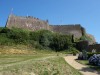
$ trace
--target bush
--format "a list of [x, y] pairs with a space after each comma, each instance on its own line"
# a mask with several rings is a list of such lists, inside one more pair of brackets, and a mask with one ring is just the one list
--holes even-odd
[[81, 50], [83, 51], [79, 53], [78, 59], [81, 60], [87, 60], [88, 58], [87, 51], [85, 50]]
[[30, 32], [29, 34], [30, 40], [39, 41], [39, 32], [35, 31], [36, 32]]
[[87, 60], [88, 58], [88, 56], [86, 52], [84, 51], [85, 52], [80, 52], [78, 56], [78, 59], [81, 60]]
[[2, 36], [0, 34], [0, 45], [13, 45], [14, 43], [12, 42], [14, 41], [10, 39]]
[[39, 44], [40, 45], [44, 48], [49, 48], [56, 51], [61, 51], [69, 48], [67, 47], [72, 45], [72, 36], [59, 34], [57, 33], [52, 33], [51, 31], [45, 30], [39, 30], [41, 31], [30, 32], [30, 40], [33, 40], [38, 42]]
[[93, 65], [100, 66], [100, 54], [95, 55], [97, 54], [95, 54], [89, 58], [89, 64]]
[[58, 34], [54, 34], [53, 37], [52, 42], [50, 44], [50, 48], [54, 49], [52, 50], [60, 51], [68, 49], [69, 46], [72, 46], [72, 43], [71, 36]]
[[67, 50], [67, 54], [68, 53], [75, 55], [79, 53], [79, 52], [76, 48], [72, 47], [68, 47], [70, 48]]
[[34, 48], [42, 50], [40, 49], [44, 49], [42, 45], [39, 44], [39, 42], [33, 40], [29, 40], [29, 45]]
[[16, 44], [22, 44], [20, 43], [24, 44], [28, 42], [27, 40], [29, 39], [29, 35], [28, 32], [25, 31], [17, 28], [15, 30], [15, 28], [11, 30], [8, 34], [8, 38], [13, 39]]
[[[6, 45], [10, 44], [8, 45], [13, 44], [23, 44], [33, 46], [34, 48], [47, 49], [51, 49], [56, 51], [60, 51], [67, 50], [70, 46], [73, 47], [72, 38], [72, 36], [68, 35], [63, 35], [58, 33], [54, 33], [50, 31], [46, 30], [41, 30], [32, 32], [30, 31], [25, 30], [18, 28], [14, 28], [10, 29], [6, 28], [1, 28], [0, 31], [0, 38], [3, 40], [0, 40], [0, 44], [5, 45], [6, 43]], [[75, 52], [76, 51], [72, 52], [75, 53]]]
[[88, 59], [95, 54], [100, 54], [99, 52], [91, 53], [93, 52], [88, 52], [87, 55], [88, 55]]
[[[13, 40], [13, 43], [18, 44], [26, 44], [27, 43], [29, 38], [29, 34], [25, 31], [21, 29], [17, 28], [7, 29], [9, 28], [4, 28], [0, 31], [0, 35], [7, 39], [12, 40]], [[2, 43], [5, 39], [2, 39], [3, 41], [0, 41]], [[10, 44], [10, 41], [9, 42]]]
[[51, 42], [53, 38], [53, 33], [47, 30], [43, 30], [45, 31], [41, 31], [41, 33], [39, 37], [39, 42], [42, 46], [47, 47], [49, 47]]
[[9, 33], [10, 31], [10, 29], [6, 28], [1, 28], [0, 31], [0, 33]]

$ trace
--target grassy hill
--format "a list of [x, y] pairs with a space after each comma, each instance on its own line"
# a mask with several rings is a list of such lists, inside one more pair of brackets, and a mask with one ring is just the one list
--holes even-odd
[[67, 64], [63, 57], [61, 56], [64, 54], [58, 53], [58, 54], [54, 52], [46, 51], [48, 50], [44, 51], [45, 50], [41, 51], [39, 52], [41, 53], [31, 54], [1, 54], [0, 57], [0, 75], [82, 75], [79, 72]]
[[66, 62], [63, 57], [64, 53], [71, 52], [77, 52], [77, 51], [74, 47], [73, 43], [72, 42], [72, 36], [68, 35], [64, 35], [56, 33], [51, 32], [46, 30], [42, 30], [34, 32], [32, 32], [25, 30], [18, 29], [14, 28], [12, 29], [4, 28], [0, 28], [0, 75], [82, 75], [79, 72], [66, 63]]

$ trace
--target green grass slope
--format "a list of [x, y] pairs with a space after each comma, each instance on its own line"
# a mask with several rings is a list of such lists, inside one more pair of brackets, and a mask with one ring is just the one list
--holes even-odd
[[2, 55], [1, 53], [0, 58], [0, 75], [81, 75], [79, 72], [67, 64], [65, 60], [62, 58], [64, 57], [58, 56], [55, 54], [44, 54], [40, 53], [42, 54], [28, 55], [23, 55], [25, 54], [21, 55], [17, 54], [9, 55], [5, 54], [4, 56], [4, 54]]

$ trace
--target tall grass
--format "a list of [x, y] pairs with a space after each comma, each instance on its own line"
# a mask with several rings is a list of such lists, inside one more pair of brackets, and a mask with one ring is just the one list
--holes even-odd
[[[16, 55], [16, 56], [12, 57], [14, 56], [10, 56], [10, 58], [14, 58], [12, 59], [14, 62], [9, 62], [7, 61], [12, 61], [8, 59], [7, 58], [6, 56], [6, 60], [8, 63], [3, 63], [5, 64], [1, 63], [0, 66], [0, 74], [3, 75], [81, 75], [79, 72], [67, 64], [66, 62], [62, 57], [58, 56], [48, 56], [42, 57], [44, 56], [38, 56], [36, 59], [36, 55], [34, 59], [34, 56], [29, 56], [25, 57], [27, 56], [23, 56], [21, 57]], [[18, 61], [13, 60], [16, 59], [17, 56], [17, 59]], [[5, 65], [5, 66], [2, 65], [6, 64]], [[7, 56], [9, 57], [9, 55]]]

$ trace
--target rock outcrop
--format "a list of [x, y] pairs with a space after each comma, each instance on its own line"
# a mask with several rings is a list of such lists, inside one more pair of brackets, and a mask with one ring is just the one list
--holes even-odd
[[93, 35], [89, 34], [87, 34], [87, 37], [91, 38], [90, 39], [89, 44], [92, 45], [90, 44], [95, 44], [96, 42], [95, 37]]

